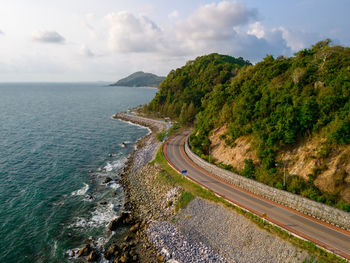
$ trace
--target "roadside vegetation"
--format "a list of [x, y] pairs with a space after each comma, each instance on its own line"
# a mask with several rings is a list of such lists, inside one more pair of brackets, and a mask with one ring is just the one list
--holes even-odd
[[[302, 138], [318, 136], [325, 141], [317, 157], [322, 161], [338, 146], [350, 144], [350, 48], [331, 45], [328, 39], [315, 44], [310, 48], [299, 51], [292, 57], [274, 57], [269, 55], [256, 65], [252, 65], [243, 59], [216, 54], [199, 57], [193, 61], [189, 61], [184, 67], [171, 71], [162, 83], [156, 96], [144, 110], [160, 116], [167, 116], [178, 121], [183, 125], [194, 125], [194, 129], [189, 141], [193, 151], [202, 158], [209, 160], [211, 143], [209, 136], [214, 129], [224, 126], [228, 127], [226, 134], [221, 136], [222, 143], [234, 148], [235, 140], [241, 136], [251, 136], [257, 151], [258, 162], [247, 159], [242, 175], [283, 190], [283, 166], [275, 159], [278, 152], [294, 145]], [[341, 200], [339, 195], [320, 191], [313, 182], [321, 172], [328, 168], [323, 164], [316, 167], [306, 180], [298, 176], [288, 176], [285, 190], [350, 212], [350, 204]], [[232, 166], [221, 163], [220, 166], [229, 170], [236, 170]]]
[[306, 241], [288, 233], [280, 228], [257, 216], [252, 213], [238, 207], [234, 205], [222, 198], [217, 196], [213, 192], [203, 188], [199, 185], [185, 178], [172, 168], [167, 162], [162, 153], [162, 148], [160, 148], [155, 158], [151, 163], [156, 163], [160, 166], [162, 170], [157, 179], [161, 183], [167, 184], [173, 186], [180, 186], [184, 191], [175, 205], [177, 210], [184, 208], [196, 197], [199, 197], [213, 202], [222, 204], [227, 208], [235, 211], [242, 215], [266, 231], [276, 235], [285, 240], [291, 243], [298, 248], [308, 251], [311, 257], [308, 262], [313, 262], [326, 263], [331, 262], [338, 263], [345, 263], [347, 261], [325, 250], [318, 247], [313, 243]]

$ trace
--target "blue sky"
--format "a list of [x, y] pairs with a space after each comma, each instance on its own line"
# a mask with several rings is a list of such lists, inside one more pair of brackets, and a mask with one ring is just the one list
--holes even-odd
[[32, 0], [0, 0], [0, 82], [15, 81], [114, 81], [124, 76], [139, 70], [165, 75], [172, 69], [182, 66], [186, 61], [200, 55], [216, 52], [244, 58], [256, 63], [267, 54], [290, 56], [295, 52], [326, 38], [331, 38], [335, 44], [350, 46], [350, 0], [327, 1], [323, 0], [291, 0], [193, 1], [184, 0], [170, 1], [164, 0], [142, 1], [130, 0], [126, 1], [116, 0]]

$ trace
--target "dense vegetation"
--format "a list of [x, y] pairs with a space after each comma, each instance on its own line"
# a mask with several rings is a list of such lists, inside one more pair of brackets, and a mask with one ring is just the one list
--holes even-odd
[[193, 122], [195, 116], [202, 108], [202, 98], [213, 90], [216, 85], [228, 84], [242, 66], [251, 64], [247, 61], [245, 61], [241, 58], [238, 59], [228, 56], [216, 54], [210, 54], [210, 55], [199, 57], [196, 60], [187, 62], [187, 64], [181, 68], [171, 71], [159, 87], [159, 91], [149, 105], [148, 110], [152, 111], [164, 116], [168, 116], [172, 118], [179, 118], [184, 125]]
[[160, 77], [154, 74], [150, 73], [145, 73], [141, 71], [132, 74], [125, 78], [121, 79], [115, 83], [110, 85], [113, 86], [117, 86], [138, 87], [158, 87], [161, 82], [166, 78], [164, 77]]
[[[196, 153], [204, 158], [208, 157], [210, 146], [209, 133], [214, 129], [223, 125], [227, 125], [228, 131], [222, 138], [227, 145], [233, 145], [235, 139], [243, 135], [251, 136], [256, 143], [260, 162], [259, 167], [255, 167], [251, 160], [247, 160], [243, 175], [282, 189], [283, 175], [277, 170], [275, 157], [278, 151], [296, 143], [299, 138], [315, 135], [319, 135], [328, 139], [320, 153], [327, 154], [329, 145], [344, 145], [350, 143], [350, 49], [339, 46], [331, 46], [329, 39], [316, 44], [309, 49], [301, 50], [292, 57], [279, 57], [267, 56], [260, 62], [253, 66], [244, 60], [216, 54], [200, 57], [193, 61], [188, 62], [183, 68], [172, 71], [160, 86], [160, 90], [147, 109], [178, 119], [184, 124], [192, 122], [196, 114], [196, 123], [193, 133], [190, 138], [191, 147]], [[306, 196], [315, 200], [335, 205], [346, 210], [350, 210], [350, 206], [341, 202], [337, 202], [337, 198], [321, 192], [313, 185], [313, 181], [322, 167], [310, 174], [308, 183], [296, 176], [290, 176], [287, 190]]]

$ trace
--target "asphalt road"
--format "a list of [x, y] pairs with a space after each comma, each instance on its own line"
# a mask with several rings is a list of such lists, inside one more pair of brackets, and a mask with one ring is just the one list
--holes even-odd
[[254, 195], [220, 180], [214, 176], [195, 165], [184, 152], [184, 141], [187, 136], [186, 131], [165, 143], [163, 151], [169, 163], [179, 171], [183, 170], [187, 170], [187, 177], [207, 188], [226, 199], [258, 215], [263, 217], [273, 223], [293, 233], [311, 241], [345, 258], [350, 259], [350, 232], [339, 229], [331, 225], [300, 213], [266, 199]]

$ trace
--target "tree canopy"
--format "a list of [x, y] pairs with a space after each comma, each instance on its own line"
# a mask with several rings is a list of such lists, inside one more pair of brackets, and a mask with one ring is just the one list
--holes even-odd
[[[216, 54], [199, 57], [193, 61], [189, 61], [184, 67], [171, 71], [167, 77], [160, 86], [160, 90], [148, 106], [148, 110], [179, 120], [183, 125], [195, 122], [193, 132], [190, 137], [189, 142], [191, 147], [196, 153], [204, 158], [208, 156], [211, 143], [209, 137], [211, 131], [224, 125], [228, 128], [226, 133], [222, 136], [226, 145], [234, 145], [234, 140], [241, 136], [250, 136], [257, 148], [257, 154], [260, 162], [258, 171], [254, 170], [252, 161], [247, 160], [243, 174], [264, 183], [281, 188], [281, 175], [276, 168], [276, 155], [279, 151], [287, 146], [293, 146], [300, 138], [309, 137], [316, 135], [325, 140], [328, 145], [345, 145], [350, 144], [350, 48], [339, 46], [332, 46], [328, 39], [317, 43], [310, 48], [301, 50], [291, 57], [280, 56], [276, 58], [268, 54], [261, 62], [253, 65], [243, 59]], [[313, 183], [317, 168], [314, 175], [310, 174], [311, 182], [306, 182], [299, 177], [291, 177], [288, 190], [294, 193], [298, 193], [318, 201], [327, 202], [335, 204], [334, 198], [320, 193]], [[343, 204], [340, 200], [336, 205], [342, 209]], [[347, 204], [346, 210], [350, 210], [350, 205]]]

